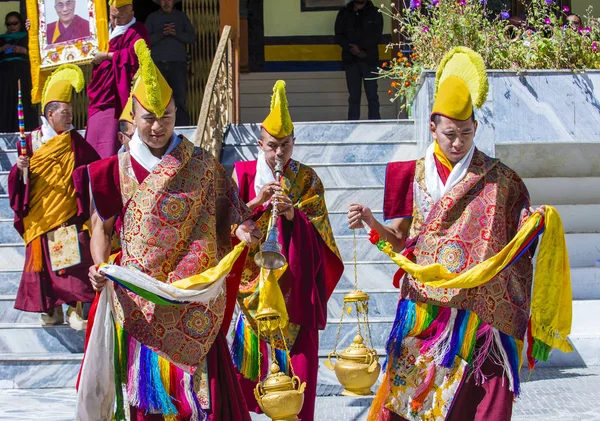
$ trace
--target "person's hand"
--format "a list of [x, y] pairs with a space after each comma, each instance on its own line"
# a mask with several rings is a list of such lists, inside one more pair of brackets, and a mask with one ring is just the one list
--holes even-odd
[[347, 217], [350, 230], [351, 229], [358, 229], [363, 228], [363, 221], [371, 227], [374, 223], [375, 219], [372, 212], [370, 208], [360, 204], [350, 204], [348, 213]]
[[16, 164], [18, 169], [22, 171], [25, 169], [29, 168], [30, 163], [30, 159], [28, 156], [20, 155], [19, 155], [17, 159], [17, 163]]
[[259, 206], [265, 203], [271, 199], [274, 194], [283, 191], [279, 182], [274, 181], [268, 183], [263, 186], [257, 195], [255, 200]]
[[367, 56], [365, 52], [361, 50], [358, 55], [359, 58], [362, 59], [366, 59]]
[[106, 285], [109, 279], [103, 275], [98, 271], [98, 266], [94, 265], [89, 268], [88, 276], [91, 284], [95, 291], [101, 291]]
[[236, 237], [241, 241], [245, 243], [249, 246], [256, 244], [258, 244], [263, 235], [260, 229], [258, 228], [253, 220], [246, 220], [240, 224], [237, 228], [235, 232]]
[[108, 53], [104, 52], [98, 52], [93, 55], [92, 63], [95, 65], [97, 65], [108, 59]]
[[536, 213], [540, 213], [543, 218], [545, 215], [545, 205], [543, 205], [535, 209], [532, 207], [529, 209], [532, 214], [538, 212]]
[[358, 56], [361, 52], [361, 50], [357, 45], [351, 44], [350, 49], [350, 53], [356, 56]]
[[276, 192], [273, 196], [274, 203], [276, 203], [277, 212], [285, 217], [288, 221], [292, 221], [294, 217], [294, 208], [291, 199], [287, 196], [280, 192]]
[[27, 54], [27, 49], [25, 47], [19, 46], [14, 46], [13, 51], [14, 52], [18, 54]]
[[26, 31], [30, 31], [29, 30], [31, 26], [31, 21], [28, 19], [26, 19], [25, 23], [25, 27]]
[[4, 54], [5, 51], [10, 49], [11, 47], [11, 45], [10, 44], [6, 44], [0, 47], [0, 52], [3, 52]]

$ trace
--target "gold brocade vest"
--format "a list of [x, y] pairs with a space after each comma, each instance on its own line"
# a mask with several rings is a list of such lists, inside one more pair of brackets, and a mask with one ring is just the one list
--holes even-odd
[[[440, 263], [452, 272], [463, 272], [498, 253], [513, 237], [529, 215], [529, 195], [523, 182], [513, 171], [498, 161], [476, 150], [467, 174], [451, 191], [434, 204], [426, 188], [423, 159], [417, 160], [413, 188], [413, 218], [409, 237], [417, 239], [414, 255], [416, 263], [424, 266], [435, 263]], [[407, 275], [402, 285], [401, 295], [406, 299], [436, 305], [474, 311], [485, 322], [514, 338], [523, 339], [529, 318], [533, 269], [530, 255], [526, 254], [486, 284], [470, 289], [445, 289], [426, 286]]]

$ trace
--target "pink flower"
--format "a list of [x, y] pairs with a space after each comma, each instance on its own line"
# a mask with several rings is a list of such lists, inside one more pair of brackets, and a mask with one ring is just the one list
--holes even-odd
[[598, 50], [598, 46], [597, 42], [593, 42], [592, 45], [592, 50], [595, 52], [599, 51]]
[[546, 18], [545, 17], [544, 22], [546, 25], [550, 25], [551, 23], [551, 22], [550, 18]]
[[568, 13], [570, 12], [570, 8], [568, 6], [564, 6], [563, 8], [563, 12]]
[[423, 27], [422, 31], [425, 33], [429, 32], [429, 28], [430, 27], [426, 26], [424, 27]]
[[462, 0], [458, 3], [462, 6], [465, 6], [466, 5], [466, 1], [464, 0]]

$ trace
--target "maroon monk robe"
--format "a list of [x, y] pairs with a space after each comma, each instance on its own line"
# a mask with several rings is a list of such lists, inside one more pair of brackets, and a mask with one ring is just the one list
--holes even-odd
[[132, 80], [138, 68], [138, 61], [134, 49], [134, 43], [139, 39], [144, 39], [149, 44], [149, 37], [146, 27], [140, 22], [136, 22], [121, 35], [116, 37], [109, 41], [109, 48], [108, 52], [113, 54], [112, 59], [104, 61], [93, 68], [87, 91], [89, 100], [88, 111], [88, 123], [86, 133], [86, 139], [96, 150], [101, 158], [107, 158], [117, 153], [121, 145], [115, 136], [118, 130], [118, 120], [130, 94]]
[[[77, 15], [74, 15], [73, 19], [67, 28], [59, 21], [53, 22], [48, 25], [47, 30], [48, 44], [60, 43], [83, 38], [90, 36], [90, 27], [89, 21]], [[55, 38], [55, 32], [58, 26], [59, 35]]]
[[[482, 365], [482, 372], [486, 375], [487, 379], [482, 385], [476, 385], [475, 376], [469, 376], [461, 386], [455, 397], [450, 411], [447, 417], [447, 421], [507, 421], [511, 418], [514, 395], [509, 388], [509, 383], [504, 375], [503, 368], [494, 362], [492, 358], [487, 358]], [[415, 173], [416, 161], [408, 161], [404, 162], [389, 162], [386, 169], [383, 212], [385, 220], [403, 217], [412, 217], [414, 203], [413, 198], [413, 185]], [[437, 170], [441, 180], [445, 185], [450, 173], [449, 169], [442, 165], [438, 158], [434, 155]], [[406, 421], [404, 417], [387, 410], [381, 421]], [[411, 259], [416, 239], [407, 239], [404, 254]], [[394, 286], [400, 289], [400, 281], [405, 272], [400, 268], [394, 277]], [[481, 346], [483, 342], [479, 339], [475, 346]]]
[[[284, 217], [279, 218], [280, 243], [282, 244], [282, 254], [287, 258], [288, 268], [279, 281], [286, 305], [290, 322], [301, 326], [295, 342], [290, 352], [291, 362], [296, 375], [307, 384], [304, 395], [304, 404], [299, 415], [300, 421], [310, 421], [314, 420], [318, 368], [318, 330], [324, 329], [327, 321], [327, 302], [343, 272], [343, 264], [327, 245], [318, 232], [302, 211], [295, 208], [293, 221], [289, 221]], [[257, 161], [247, 161], [234, 163], [237, 178], [240, 198], [247, 203], [256, 197], [254, 186]], [[250, 410], [257, 413], [262, 412], [254, 396], [254, 389], [257, 383], [237, 374]], [[263, 206], [255, 209], [255, 215], [258, 219], [264, 210]], [[266, 374], [267, 363], [263, 361], [263, 371], [262, 375]]]
[[[218, 334], [213, 345], [207, 355], [207, 360], [210, 389], [211, 409], [207, 411], [209, 421], [227, 421], [232, 420], [251, 421], [244, 397], [235, 376], [236, 372], [231, 359], [226, 339], [226, 333], [222, 329]], [[100, 217], [104, 220], [117, 216], [123, 217], [127, 204], [122, 202], [118, 156], [116, 155], [99, 161], [89, 166], [90, 185], [96, 209]], [[157, 414], [145, 414], [130, 406], [130, 416], [133, 421], [162, 421], [164, 416]], [[150, 173], [131, 156], [131, 165], [138, 182], [141, 183]], [[235, 301], [236, 288], [234, 296], [230, 298], [228, 289], [227, 302]], [[231, 320], [231, 314], [225, 314], [224, 320]], [[183, 419], [179, 421], [187, 421]]]
[[[15, 308], [23, 311], [36, 312], [47, 312], [64, 303], [74, 306], [76, 302], [91, 302], [95, 295], [88, 278], [88, 269], [93, 263], [89, 248], [90, 235], [81, 229], [82, 225], [89, 219], [89, 194], [87, 170], [86, 165], [99, 159], [95, 151], [74, 129], [71, 136], [75, 160], [75, 167], [72, 177], [75, 189], [78, 210], [76, 215], [67, 221], [69, 225], [74, 224], [78, 225], [80, 249], [82, 260], [80, 264], [67, 268], [59, 274], [51, 270], [47, 239], [45, 234], [41, 236], [44, 261], [42, 272], [30, 272], [25, 270], [31, 257], [31, 243], [26, 248], [25, 264], [15, 303]], [[15, 212], [14, 227], [22, 235], [24, 231], [23, 219], [27, 214], [29, 207], [29, 194], [30, 184], [24, 185], [16, 165], [9, 172], [8, 186], [11, 209]], [[27, 147], [27, 155], [32, 156], [32, 150], [31, 133], [26, 137]], [[20, 149], [20, 142], [17, 142], [17, 148]]]

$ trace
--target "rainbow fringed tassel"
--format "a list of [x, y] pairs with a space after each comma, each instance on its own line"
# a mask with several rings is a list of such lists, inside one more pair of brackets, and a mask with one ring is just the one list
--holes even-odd
[[[231, 348], [231, 353], [233, 362], [238, 371], [246, 378], [253, 381], [259, 381], [259, 358], [262, 358], [262, 367], [266, 368], [268, 363], [267, 356], [269, 355], [266, 343], [259, 339], [247, 322], [244, 316], [240, 315], [237, 322], [235, 331], [233, 334], [233, 340]], [[288, 355], [286, 351], [275, 348], [275, 357], [282, 373], [289, 374]], [[259, 353], [259, 345], [261, 349]]]
[[132, 405], [142, 412], [161, 413], [166, 421], [173, 421], [177, 419], [201, 420], [206, 419], [206, 415], [199, 403], [194, 392], [193, 377], [149, 348], [141, 344], [115, 323], [114, 361], [116, 396], [116, 406], [113, 421], [126, 421], [126, 405]]

